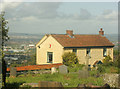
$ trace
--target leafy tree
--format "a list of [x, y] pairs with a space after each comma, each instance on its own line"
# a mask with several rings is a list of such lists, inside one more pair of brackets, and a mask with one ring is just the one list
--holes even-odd
[[119, 54], [114, 61], [114, 66], [117, 67], [118, 67], [119, 71], [120, 74], [120, 54]]
[[75, 53], [74, 52], [70, 53], [72, 52], [67, 52], [62, 55], [63, 63], [64, 64], [68, 66], [71, 66], [72, 67], [76, 65], [77, 63], [78, 65], [78, 59]]
[[9, 40], [8, 33], [8, 31], [9, 27], [7, 26], [8, 22], [9, 21], [6, 21], [4, 17], [5, 13], [6, 12], [1, 12], [0, 15], [0, 34], [2, 35], [1, 38], [2, 42], [1, 40], [2, 44], [1, 42], [2, 50], [1, 49], [2, 57], [2, 82], [5, 87], [6, 85], [6, 81], [5, 83], [6, 79], [6, 64], [4, 59], [4, 55], [3, 51], [5, 42]]
[[28, 59], [28, 65], [35, 65], [36, 63], [36, 54], [32, 54], [30, 57], [30, 59]]
[[113, 51], [113, 54], [118, 56], [118, 51], [119, 53], [118, 49], [117, 49]]

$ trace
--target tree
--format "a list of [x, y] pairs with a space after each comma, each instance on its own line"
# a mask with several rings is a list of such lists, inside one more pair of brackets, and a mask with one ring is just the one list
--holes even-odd
[[2, 50], [1, 49], [2, 57], [2, 82], [5, 88], [6, 84], [6, 63], [5, 63], [3, 50], [4, 48], [5, 42], [9, 40], [8, 33], [9, 28], [7, 24], [8, 24], [8, 21], [6, 21], [4, 16], [5, 14], [5, 12], [1, 12], [0, 15], [0, 34], [2, 35], [1, 38], [2, 42], [1, 40], [1, 44], [2, 48], [1, 46]]
[[29, 59], [27, 64], [30, 65], [35, 65], [36, 63], [36, 54], [32, 54], [31, 56], [30, 54], [30, 59]]
[[74, 52], [70, 53], [72, 52], [67, 52], [65, 53], [64, 53], [62, 57], [63, 59], [63, 64], [68, 65], [66, 66], [71, 66], [72, 67], [76, 65], [74, 64], [78, 64], [78, 59], [75, 53]]
[[114, 61], [114, 66], [117, 67], [118, 67], [119, 71], [118, 71], [120, 74], [120, 55], [119, 53]]

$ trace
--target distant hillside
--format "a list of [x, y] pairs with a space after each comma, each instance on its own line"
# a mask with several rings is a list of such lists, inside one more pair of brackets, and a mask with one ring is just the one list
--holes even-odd
[[21, 37], [19, 36], [24, 37], [32, 37], [30, 36], [34, 37], [38, 37], [37, 38], [41, 36], [42, 36], [46, 35], [42, 33], [38, 34], [34, 34], [22, 33], [10, 33], [7, 35], [12, 36]]
[[[38, 39], [42, 38], [45, 34], [42, 33], [39, 33], [39, 34], [28, 34], [28, 33], [9, 33], [9, 35], [10, 37], [15, 37], [16, 39], [19, 38], [20, 39], [20, 38], [28, 38], [29, 39], [29, 38]], [[118, 34], [105, 34], [105, 35], [110, 41], [114, 42], [114, 41], [118, 41]], [[16, 38], [17, 37], [17, 38]]]
[[[7, 43], [11, 44], [15, 43], [13, 44], [24, 44], [22, 43], [27, 44], [31, 43], [36, 44], [45, 34], [40, 33], [38, 34], [34, 34], [20, 33], [9, 33], [10, 39], [11, 40]], [[106, 37], [112, 42], [116, 44], [118, 41], [118, 35], [116, 34], [105, 34]]]
[[13, 46], [20, 46], [22, 44], [27, 44], [25, 45], [31, 44], [29, 43], [36, 44], [38, 41], [39, 43], [39, 40], [45, 35], [43, 34], [33, 34], [19, 33], [10, 33], [8, 34], [10, 38], [10, 39], [6, 44], [6, 45]]

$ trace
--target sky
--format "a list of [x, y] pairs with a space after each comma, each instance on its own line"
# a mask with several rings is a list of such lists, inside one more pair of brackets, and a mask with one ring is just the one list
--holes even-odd
[[66, 32], [66, 30], [74, 30], [72, 31], [76, 34], [97, 34], [99, 33], [99, 29], [102, 27], [105, 32], [105, 34], [117, 34], [118, 32], [118, 3], [116, 2], [3, 2], [2, 5], [2, 10], [5, 11], [5, 17], [7, 21], [8, 19], [9, 25], [8, 23], [9, 28], [9, 32], [22, 33], [39, 34], [44, 33], [65, 34]]

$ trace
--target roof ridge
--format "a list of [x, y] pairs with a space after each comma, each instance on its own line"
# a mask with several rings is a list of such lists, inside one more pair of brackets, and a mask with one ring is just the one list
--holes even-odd
[[[72, 34], [75, 35], [100, 35], [98, 34]], [[68, 35], [66, 34], [46, 34], [49, 35]]]

